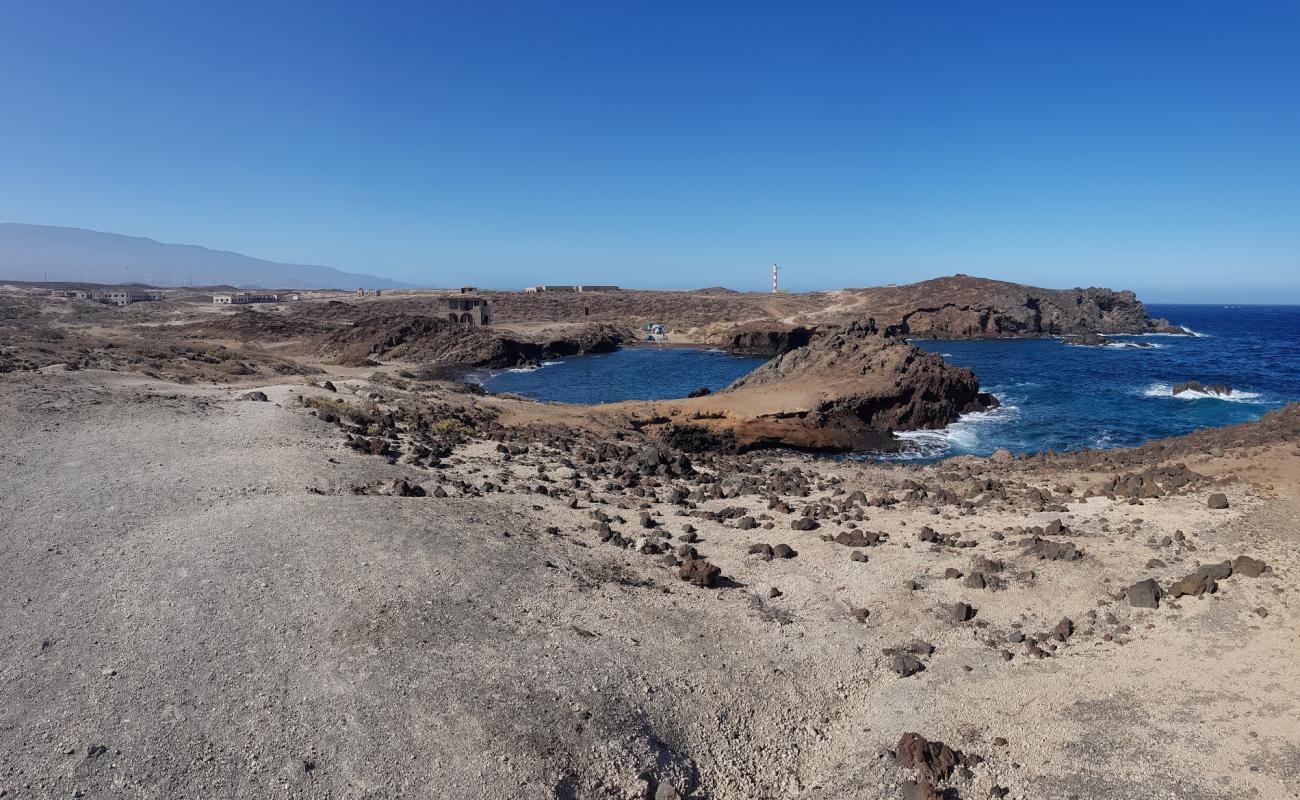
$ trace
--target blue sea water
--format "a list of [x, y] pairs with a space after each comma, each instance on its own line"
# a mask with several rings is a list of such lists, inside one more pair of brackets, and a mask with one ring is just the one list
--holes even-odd
[[[916, 345], [941, 354], [949, 363], [972, 368], [980, 377], [982, 387], [1002, 400], [1001, 409], [967, 416], [943, 430], [904, 433], [905, 457], [931, 459], [967, 453], [988, 454], [1001, 447], [1016, 452], [1133, 446], [1147, 440], [1256, 419], [1269, 410], [1300, 399], [1300, 306], [1148, 305], [1149, 312], [1195, 331], [1197, 336], [1110, 337], [1120, 341], [1151, 343], [1153, 348], [1079, 347], [1054, 339], [968, 341], [916, 341]], [[537, 399], [586, 404], [629, 399], [679, 398], [698, 386], [718, 389], [762, 363], [762, 359], [738, 358], [712, 350], [632, 348], [612, 354], [571, 358], [531, 372], [503, 372], [484, 383], [489, 392], [511, 391]], [[1227, 398], [1170, 393], [1173, 385], [1191, 380], [1232, 385], [1235, 391]]]
[[[964, 453], [987, 454], [1000, 447], [1017, 453], [1131, 446], [1153, 439], [1257, 419], [1269, 410], [1300, 399], [1300, 306], [1149, 305], [1149, 312], [1196, 332], [1197, 336], [1150, 336], [1108, 337], [1118, 341], [1149, 343], [1155, 348], [1075, 347], [1054, 339], [971, 341], [917, 341], [917, 346], [942, 354], [949, 363], [969, 367], [980, 377], [982, 388], [995, 394], [1004, 406], [991, 412], [969, 415], [940, 432], [914, 432], [902, 436], [917, 448], [916, 456], [939, 457]], [[1173, 397], [1171, 386], [1191, 380], [1232, 385], [1234, 393], [1226, 398], [1186, 393]]]
[[738, 357], [719, 350], [695, 348], [640, 345], [609, 353], [574, 357], [545, 363], [540, 368], [504, 370], [486, 379], [483, 384], [488, 391], [495, 393], [509, 392], [534, 399], [579, 404], [592, 404], [631, 400], [647, 400], [679, 398], [702, 386], [715, 392], [765, 362], [764, 358]]

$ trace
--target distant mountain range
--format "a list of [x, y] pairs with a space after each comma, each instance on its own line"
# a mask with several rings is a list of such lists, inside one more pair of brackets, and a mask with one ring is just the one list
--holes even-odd
[[109, 283], [139, 283], [157, 286], [212, 285], [222, 284], [250, 288], [350, 289], [361, 288], [407, 288], [409, 284], [365, 274], [351, 273], [323, 266], [282, 263], [191, 245], [161, 243], [151, 239], [73, 228], [0, 222], [0, 279], [12, 280]]

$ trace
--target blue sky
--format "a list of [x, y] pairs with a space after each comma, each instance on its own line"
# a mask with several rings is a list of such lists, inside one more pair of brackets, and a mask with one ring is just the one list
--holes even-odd
[[1102, 285], [1133, 288], [1150, 301], [1300, 302], [1300, 3], [1186, 2], [592, 3], [70, 3], [0, 1], [0, 220], [92, 228], [377, 274], [425, 284], [517, 287], [538, 282], [616, 282], [627, 286], [764, 288], [775, 260], [792, 290], [870, 285], [962, 272], [1049, 286]]

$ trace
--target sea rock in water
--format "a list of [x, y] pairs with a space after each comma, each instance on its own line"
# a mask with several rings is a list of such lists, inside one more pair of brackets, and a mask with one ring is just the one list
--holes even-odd
[[1216, 384], [1204, 385], [1195, 380], [1175, 385], [1171, 390], [1171, 394], [1178, 395], [1184, 392], [1191, 392], [1221, 396], [1228, 396], [1232, 394], [1233, 390], [1231, 386], [1226, 384]]

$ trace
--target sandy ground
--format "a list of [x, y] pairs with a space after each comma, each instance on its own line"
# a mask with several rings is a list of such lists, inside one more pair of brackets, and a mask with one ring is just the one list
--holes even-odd
[[[703, 502], [701, 509], [747, 506], [761, 526], [751, 529], [677, 514], [682, 506], [592, 489], [596, 498], [570, 509], [563, 500], [522, 490], [543, 475], [563, 482], [556, 455], [538, 447], [504, 462], [492, 442], [470, 442], [439, 470], [396, 465], [343, 447], [339, 429], [306, 414], [294, 394], [321, 391], [298, 385], [264, 386], [271, 403], [236, 401], [240, 390], [180, 387], [120, 373], [53, 371], [0, 378], [0, 797], [672, 798], [897, 798], [912, 774], [888, 754], [909, 730], [984, 759], [947, 782], [951, 796], [983, 798], [997, 785], [1014, 798], [1300, 798], [1300, 634], [1296, 592], [1300, 511], [1296, 443], [1188, 462], [1211, 479], [1185, 493], [1134, 504], [1100, 497], [1070, 499], [1063, 513], [994, 502], [965, 513], [905, 501], [803, 532], [754, 494]], [[696, 547], [730, 579], [720, 589], [695, 588], [655, 557], [601, 543], [592, 529], [592, 507], [628, 520], [612, 526], [633, 537], [643, 510], [679, 542], [685, 523], [698, 528]], [[936, 484], [944, 468], [913, 469], [761, 455], [763, 469], [799, 467], [817, 475], [817, 485], [793, 506], [885, 492], [905, 478]], [[1243, 553], [1269, 562], [1271, 573], [1221, 580], [1218, 593], [1139, 610], [1121, 598], [1123, 588], [1146, 576], [1166, 580]], [[1078, 561], [1032, 561], [1008, 529], [1062, 520], [1086, 555]], [[1066, 616], [1077, 631], [1043, 659], [994, 639], [1001, 633], [1049, 631]], [[883, 651], [921, 638], [935, 646], [921, 673], [900, 678]], [[889, 534], [861, 563], [821, 535], [853, 527]], [[943, 571], [971, 571], [977, 557], [1005, 560], [1003, 589], [972, 589]], [[400, 476], [449, 497], [354, 496], [351, 487]], [[746, 553], [751, 543], [789, 544], [799, 555], [767, 562]], [[920, 542], [922, 525], [977, 543], [968, 549]], [[947, 606], [963, 600], [979, 610], [972, 621], [953, 622]], [[1049, 474], [1040, 485], [1101, 480], [1105, 475]], [[1208, 492], [1225, 491], [1232, 507], [1209, 511]], [[342, 390], [368, 391], [357, 375]]]

